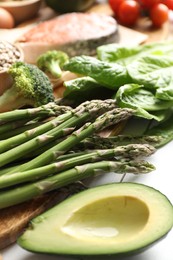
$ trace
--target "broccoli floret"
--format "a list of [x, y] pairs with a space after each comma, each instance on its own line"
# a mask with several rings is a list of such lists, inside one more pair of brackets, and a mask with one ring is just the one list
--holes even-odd
[[8, 70], [9, 75], [12, 76], [13, 81], [12, 86], [3, 93], [0, 97], [0, 112], [8, 111], [26, 106], [30, 106], [35, 107], [46, 104], [50, 102], [54, 101], [53, 89], [50, 81], [47, 75], [36, 66], [31, 64], [28, 64], [24, 62], [15, 62]]
[[67, 61], [68, 63], [69, 58], [67, 54], [65, 52], [61, 51], [54, 50], [50, 50], [40, 55], [37, 60], [37, 66], [46, 73], [50, 73], [53, 77], [60, 78], [62, 74], [62, 68]]

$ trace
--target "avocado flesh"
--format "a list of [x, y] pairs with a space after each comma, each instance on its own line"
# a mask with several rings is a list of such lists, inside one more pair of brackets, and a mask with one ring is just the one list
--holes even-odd
[[160, 192], [150, 187], [144, 185], [132, 183], [120, 183], [118, 184], [109, 184], [90, 189], [73, 196], [36, 218], [31, 222], [29, 227], [18, 240], [18, 244], [22, 247], [30, 251], [63, 255], [110, 255], [134, 253], [149, 246], [169, 232], [173, 225], [173, 207], [167, 198]]

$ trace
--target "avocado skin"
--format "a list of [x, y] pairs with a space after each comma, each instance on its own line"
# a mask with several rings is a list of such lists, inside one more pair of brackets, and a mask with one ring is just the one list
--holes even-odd
[[[153, 243], [146, 246], [142, 248], [136, 249], [130, 252], [118, 253], [112, 254], [108, 254], [102, 255], [104, 254], [98, 255], [100, 254], [94, 255], [88, 255], [82, 254], [84, 255], [70, 254], [62, 254], [46, 253], [47, 255], [60, 257], [71, 258], [68, 260], [72, 260], [70, 259], [73, 258], [73, 260], [77, 259], [81, 260], [120, 260], [120, 259], [124, 260], [121, 258], [139, 255], [152, 247], [156, 244], [160, 242], [162, 240], [167, 236], [169, 232], [165, 234], [165, 235], [161, 237], [157, 240], [153, 242]], [[29, 249], [26, 250], [32, 253], [34, 253], [45, 254], [41, 251], [37, 251], [37, 252], [33, 250]], [[20, 237], [18, 240], [19, 247], [20, 246], [25, 249], [20, 242]], [[106, 259], [105, 258], [106, 256]]]
[[[105, 257], [110, 260], [117, 259], [117, 260], [122, 258], [120, 257], [135, 255], [139, 254], [148, 249], [154, 245], [161, 240], [164, 239], [171, 229], [173, 225], [172, 217], [173, 215], [173, 207], [171, 203], [167, 197], [159, 191], [151, 187], [142, 184], [132, 183], [115, 183], [113, 184], [108, 184], [93, 188], [86, 190], [88, 191], [83, 191], [75, 195], [70, 198], [71, 200], [73, 199], [80, 203], [80, 199], [83, 195], [83, 199], [85, 198], [85, 194], [95, 189], [97, 189], [97, 194], [98, 192], [102, 193], [105, 187], [108, 188], [112, 186], [112, 188], [114, 187], [125, 188], [124, 190], [125, 192], [126, 187], [129, 186], [139, 189], [143, 189], [143, 191], [148, 190], [153, 191], [153, 193], [148, 196], [148, 198], [155, 194], [156, 193], [161, 195], [161, 202], [165, 201], [163, 205], [163, 211], [164, 209], [165, 211], [164, 206], [166, 203], [168, 207], [168, 216], [169, 214], [168, 220], [171, 216], [171, 222], [169, 219], [169, 225], [168, 223], [169, 229], [167, 226], [167, 231], [152, 241], [145, 241], [142, 246], [140, 244], [135, 247], [130, 249], [126, 249], [121, 252], [116, 252], [116, 249], [115, 251], [110, 253], [107, 251], [100, 254], [99, 253], [98, 251], [94, 253], [92, 251], [92, 253], [87, 251], [87, 244], [85, 250], [81, 253], [82, 252], [77, 253], [73, 252], [67, 248], [67, 251], [62, 253], [58, 252], [57, 253], [52, 251], [53, 250], [42, 248], [32, 248], [32, 246], [28, 245], [27, 239], [22, 237], [24, 236], [19, 237], [18, 242], [19, 245], [25, 249], [31, 252], [35, 252], [44, 253], [48, 254], [68, 257], [72, 257], [78, 259], [105, 260]], [[37, 221], [35, 222], [36, 221], [32, 222], [31, 221], [30, 230], [34, 229], [34, 226], [36, 226]], [[158, 200], [160, 201], [158, 196], [157, 195], [155, 201]], [[65, 202], [66, 207], [71, 204]], [[92, 196], [93, 194], [91, 192], [91, 202], [92, 200]], [[141, 238], [137, 239], [137, 244], [140, 239]], [[151, 233], [150, 232], [149, 237], [153, 234]], [[167, 219], [166, 218], [165, 223], [167, 223]], [[103, 190], [99, 190], [99, 188], [103, 189]], [[134, 198], [138, 198], [137, 196]], [[61, 204], [64, 203], [63, 201]], [[59, 238], [61, 238], [60, 235]], [[146, 201], [147, 203], [147, 198]], [[86, 203], [87, 199], [85, 202]], [[56, 205], [54, 208], [55, 209]]]
[[47, 5], [57, 12], [61, 13], [74, 12], [79, 12], [84, 11], [90, 7], [94, 4], [95, 0], [72, 0], [68, 1], [56, 0], [47, 0], [45, 1]]

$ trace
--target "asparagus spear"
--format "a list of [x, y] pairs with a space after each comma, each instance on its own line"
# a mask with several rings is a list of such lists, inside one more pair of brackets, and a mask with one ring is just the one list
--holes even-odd
[[19, 128], [24, 125], [29, 121], [31, 120], [29, 119], [30, 120], [26, 119], [21, 119], [21, 120], [10, 122], [0, 125], [0, 138], [2, 134], [7, 133], [7, 132], [17, 128]]
[[[36, 129], [30, 130], [28, 135], [25, 133], [20, 135], [20, 140], [17, 139], [19, 136], [14, 137], [12, 141], [16, 141], [17, 145], [25, 140], [30, 139], [29, 141], [15, 147], [3, 153], [1, 152], [3, 151], [12, 145], [11, 140], [9, 141], [8, 139], [0, 142], [1, 146], [0, 147], [1, 156], [0, 167], [1, 167], [22, 157], [26, 154], [33, 151], [37, 148], [42, 146], [51, 141], [66, 135], [72, 132], [76, 126], [81, 126], [85, 122], [92, 119], [97, 117], [97, 115], [101, 114], [105, 111], [110, 110], [117, 105], [114, 100], [108, 100], [104, 101], [98, 100], [94, 100], [90, 102], [86, 102], [78, 107], [72, 112], [68, 112], [65, 114], [58, 117], [51, 122], [45, 123], [47, 124], [40, 126]], [[49, 127], [53, 128], [53, 129], [45, 133], [45, 125], [47, 126], [46, 131], [47, 131]], [[65, 118], [66, 118], [71, 117], [63, 123], [60, 122]], [[33, 138], [36, 134], [39, 135], [32, 139], [31, 140], [31, 135]], [[43, 131], [44, 133], [40, 135], [37, 134]], [[75, 112], [74, 117], [70, 114]], [[59, 125], [57, 127], [54, 126]]]
[[[95, 100], [91, 102], [85, 102], [81, 105], [77, 107], [77, 108], [57, 117], [54, 119], [39, 126], [20, 134], [12, 137], [5, 140], [1, 140], [0, 143], [0, 153], [2, 153], [12, 148], [34, 138], [35, 137], [40, 135], [52, 129], [54, 129], [55, 126], [57, 126], [66, 120], [72, 117], [73, 114], [76, 114], [85, 109], [92, 109], [92, 106], [95, 106], [97, 102], [97, 104], [98, 108], [104, 102], [102, 101]], [[106, 100], [108, 101], [104, 104], [103, 105], [104, 108], [110, 104], [110, 108], [115, 106], [115, 101], [111, 100]], [[52, 132], [54, 132], [54, 130], [49, 132], [46, 134], [52, 136]], [[63, 127], [67, 124], [61, 126], [63, 126]]]
[[[63, 114], [72, 109], [68, 106], [58, 105], [55, 104], [55, 110], [49, 109], [48, 110], [48, 106], [52, 105], [52, 103], [51, 103], [39, 108], [35, 108], [11, 111], [12, 112], [5, 112], [0, 114], [0, 117], [6, 117], [7, 122], [3, 121], [5, 123], [0, 124], [0, 140], [14, 136], [10, 133], [7, 132], [16, 129], [20, 133], [22, 132], [22, 128], [20, 127], [24, 126], [34, 120], [35, 122], [48, 119], [54, 116], [57, 116]], [[46, 111], [42, 108], [46, 106], [47, 106], [47, 107]], [[26, 118], [24, 115], [26, 112]], [[19, 119], [16, 119], [18, 115]], [[15, 130], [14, 133], [15, 135]]]
[[[28, 124], [26, 124], [20, 127], [12, 129], [10, 129], [5, 132], [1, 134], [0, 135], [0, 141], [1, 139], [0, 144], [2, 140], [8, 139], [23, 133], [31, 129], [33, 129], [43, 124], [43, 122], [37, 121], [33, 122], [28, 122]], [[6, 125], [5, 123], [4, 127]], [[10, 128], [10, 125], [9, 126]]]
[[59, 116], [54, 119], [29, 130], [26, 130], [26, 131], [22, 133], [7, 139], [3, 140], [0, 141], [0, 153], [2, 153], [12, 148], [30, 140], [52, 129], [57, 125], [61, 124], [64, 121], [68, 119], [72, 116], [72, 112], [68, 112], [64, 114]]
[[[4, 175], [5, 174], [9, 174], [7, 175], [13, 174], [17, 172], [18, 172], [18, 167], [22, 165], [25, 162], [23, 161], [24, 162], [20, 162], [17, 164], [13, 164], [9, 166], [7, 166], [0, 168], [0, 176]], [[64, 160], [70, 159], [78, 156], [84, 155], [88, 152], [87, 151], [83, 151], [79, 152], [70, 151], [69, 153], [59, 156], [56, 161], [57, 162]], [[39, 153], [40, 155], [43, 151], [44, 153], [47, 149], [43, 150], [45, 149], [40, 149], [42, 152]], [[53, 147], [53, 146], [54, 145], [50, 146]]]
[[18, 120], [25, 119], [31, 119], [36, 117], [49, 116], [54, 116], [65, 112], [71, 109], [70, 107], [66, 106], [61, 106], [55, 103], [55, 102], [51, 102], [47, 104], [36, 108], [18, 109], [12, 111], [1, 113], [0, 114], [0, 124], [4, 124], [4, 123]]
[[81, 142], [75, 147], [75, 151], [80, 151], [88, 149], [104, 149], [113, 148], [121, 145], [134, 144], [136, 143], [141, 144], [149, 144], [155, 147], [157, 147], [159, 142], [162, 140], [162, 137], [158, 135], [147, 135], [138, 136], [126, 135], [121, 135], [106, 137], [102, 137], [98, 135], [94, 135], [87, 138]]
[[110, 172], [125, 173], [131, 173], [136, 174], [143, 173], [147, 173], [155, 169], [154, 166], [147, 162], [143, 161], [123, 161], [118, 161], [120, 162], [112, 161], [103, 161], [81, 165], [60, 173], [36, 182], [31, 183], [11, 189], [0, 192], [0, 209], [7, 207], [18, 204], [25, 201], [29, 200], [35, 197], [48, 192], [49, 191], [54, 190], [75, 182], [80, 181], [88, 177], [106, 173]]
[[[20, 166], [17, 170], [18, 171], [23, 171], [36, 168], [50, 163], [54, 161], [61, 155], [67, 152], [82, 140], [91, 135], [95, 132], [102, 130], [107, 127], [115, 124], [123, 120], [125, 120], [129, 118], [134, 114], [134, 110], [126, 108], [116, 108], [112, 110], [105, 113], [96, 119], [95, 122], [91, 123], [87, 123], [82, 127], [74, 132], [68, 137], [64, 140], [37, 157], [27, 163], [24, 164]], [[1, 161], [0, 165], [4, 165], [4, 161], [8, 160], [2, 156], [5, 154], [1, 154]], [[19, 150], [18, 153], [20, 152]], [[9, 156], [8, 159], [9, 161]]]
[[13, 164], [15, 165], [11, 165], [7, 167], [2, 167], [0, 170], [0, 176], [6, 174], [13, 169], [13, 170], [19, 166], [19, 164]]
[[131, 144], [130, 145], [117, 147], [114, 149], [100, 150], [92, 151], [87, 153], [87, 151], [82, 155], [72, 157], [68, 159], [64, 160], [51, 164], [31, 170], [26, 171], [22, 172], [18, 172], [8, 175], [2, 175], [0, 178], [0, 188], [4, 188], [18, 184], [43, 178], [56, 173], [62, 171], [69, 169], [78, 165], [86, 164], [86, 163], [99, 161], [103, 159], [114, 159], [114, 157], [119, 159], [124, 157], [128, 158], [144, 156], [148, 156], [152, 154], [154, 152], [154, 148], [151, 146], [147, 145], [133, 144], [135, 145]]

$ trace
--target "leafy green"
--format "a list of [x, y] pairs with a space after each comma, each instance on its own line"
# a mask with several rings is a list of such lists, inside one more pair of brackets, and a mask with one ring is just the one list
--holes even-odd
[[86, 56], [82, 55], [84, 56], [77, 56], [70, 59], [68, 63], [64, 65], [64, 69], [79, 74], [87, 76], [89, 76], [94, 79], [101, 85], [115, 90], [122, 85], [125, 84], [130, 81], [131, 83], [131, 80], [127, 72], [126, 66], [122, 66], [118, 64], [112, 64], [98, 60], [97, 58]]
[[148, 111], [155, 111], [162, 110], [170, 108], [173, 104], [173, 101], [170, 102], [170, 101], [161, 100], [157, 99], [154, 95], [150, 90], [144, 89], [144, 87], [143, 85], [133, 84], [127, 84], [120, 87], [117, 92], [116, 95], [117, 102], [121, 105], [123, 105], [127, 106], [127, 104], [131, 104], [131, 107], [135, 106], [136, 107], [140, 107]]
[[123, 46], [119, 44], [110, 44], [101, 46], [97, 48], [97, 56], [100, 60], [113, 63], [118, 63], [124, 65], [130, 64], [132, 62], [141, 57], [144, 57], [150, 55], [155, 55], [159, 56], [164, 55], [168, 55], [173, 54], [173, 42], [171, 41], [169, 42], [164, 42], [152, 43], [143, 45], [135, 46]]
[[103, 87], [96, 81], [93, 79], [89, 77], [83, 77], [79, 78], [67, 81], [64, 82], [65, 90], [63, 94], [63, 97], [71, 103], [69, 104], [77, 105], [82, 102], [86, 100], [99, 99], [97, 98], [102, 99], [111, 98], [114, 92], [110, 89]]
[[72, 58], [65, 66], [65, 69], [69, 70], [73, 72], [89, 76], [94, 79], [103, 86], [116, 90], [121, 86], [125, 84], [132, 83], [136, 83], [144, 86], [144, 87], [153, 91], [156, 90], [155, 94], [157, 98], [167, 100], [173, 100], [173, 57], [163, 56], [162, 55], [163, 59], [155, 55], [151, 56], [142, 57], [131, 63], [126, 66], [124, 66], [114, 63], [114, 64], [102, 61], [92, 57], [82, 56]]
[[168, 143], [173, 140], [173, 113], [168, 119], [163, 122], [159, 123], [151, 128], [146, 130], [146, 133], [145, 131], [144, 135], [149, 136], [153, 135], [162, 137], [158, 143], [154, 146], [158, 148], [163, 146], [167, 144]]
[[124, 47], [117, 44], [111, 44], [98, 47], [97, 50], [98, 58], [96, 58], [85, 56], [81, 56], [70, 59], [69, 63], [65, 65], [65, 69], [80, 74], [90, 77], [102, 87], [110, 88], [115, 91], [114, 96], [122, 107], [132, 107], [136, 109], [138, 115], [149, 119], [153, 118], [157, 120], [164, 120], [167, 114], [165, 110], [169, 110], [173, 103], [173, 57], [170, 55], [173, 54], [173, 46], [172, 42], [154, 43], [146, 45], [129, 47]]
[[141, 116], [148, 119], [154, 119], [158, 121], [159, 121], [163, 119], [161, 115], [164, 113], [160, 113], [157, 115], [153, 115], [155, 114], [148, 113], [148, 111], [156, 111], [165, 110], [169, 108], [173, 105], [173, 102], [169, 102], [157, 99], [153, 94], [151, 91], [144, 89], [144, 86], [136, 84], [127, 84], [120, 87], [115, 95], [115, 99], [116, 99], [119, 106], [122, 107], [129, 107], [137, 110], [136, 115]]
[[139, 59], [128, 65], [127, 64], [127, 68], [128, 72], [134, 83], [137, 83], [143, 85], [147, 88], [150, 88], [153, 92], [153, 90], [157, 91], [155, 93], [156, 97], [161, 99], [168, 100], [173, 100], [173, 58], [171, 57], [165, 56], [161, 56], [164, 58], [160, 59], [160, 57], [154, 56], [146, 56], [148, 57], [143, 57]]

